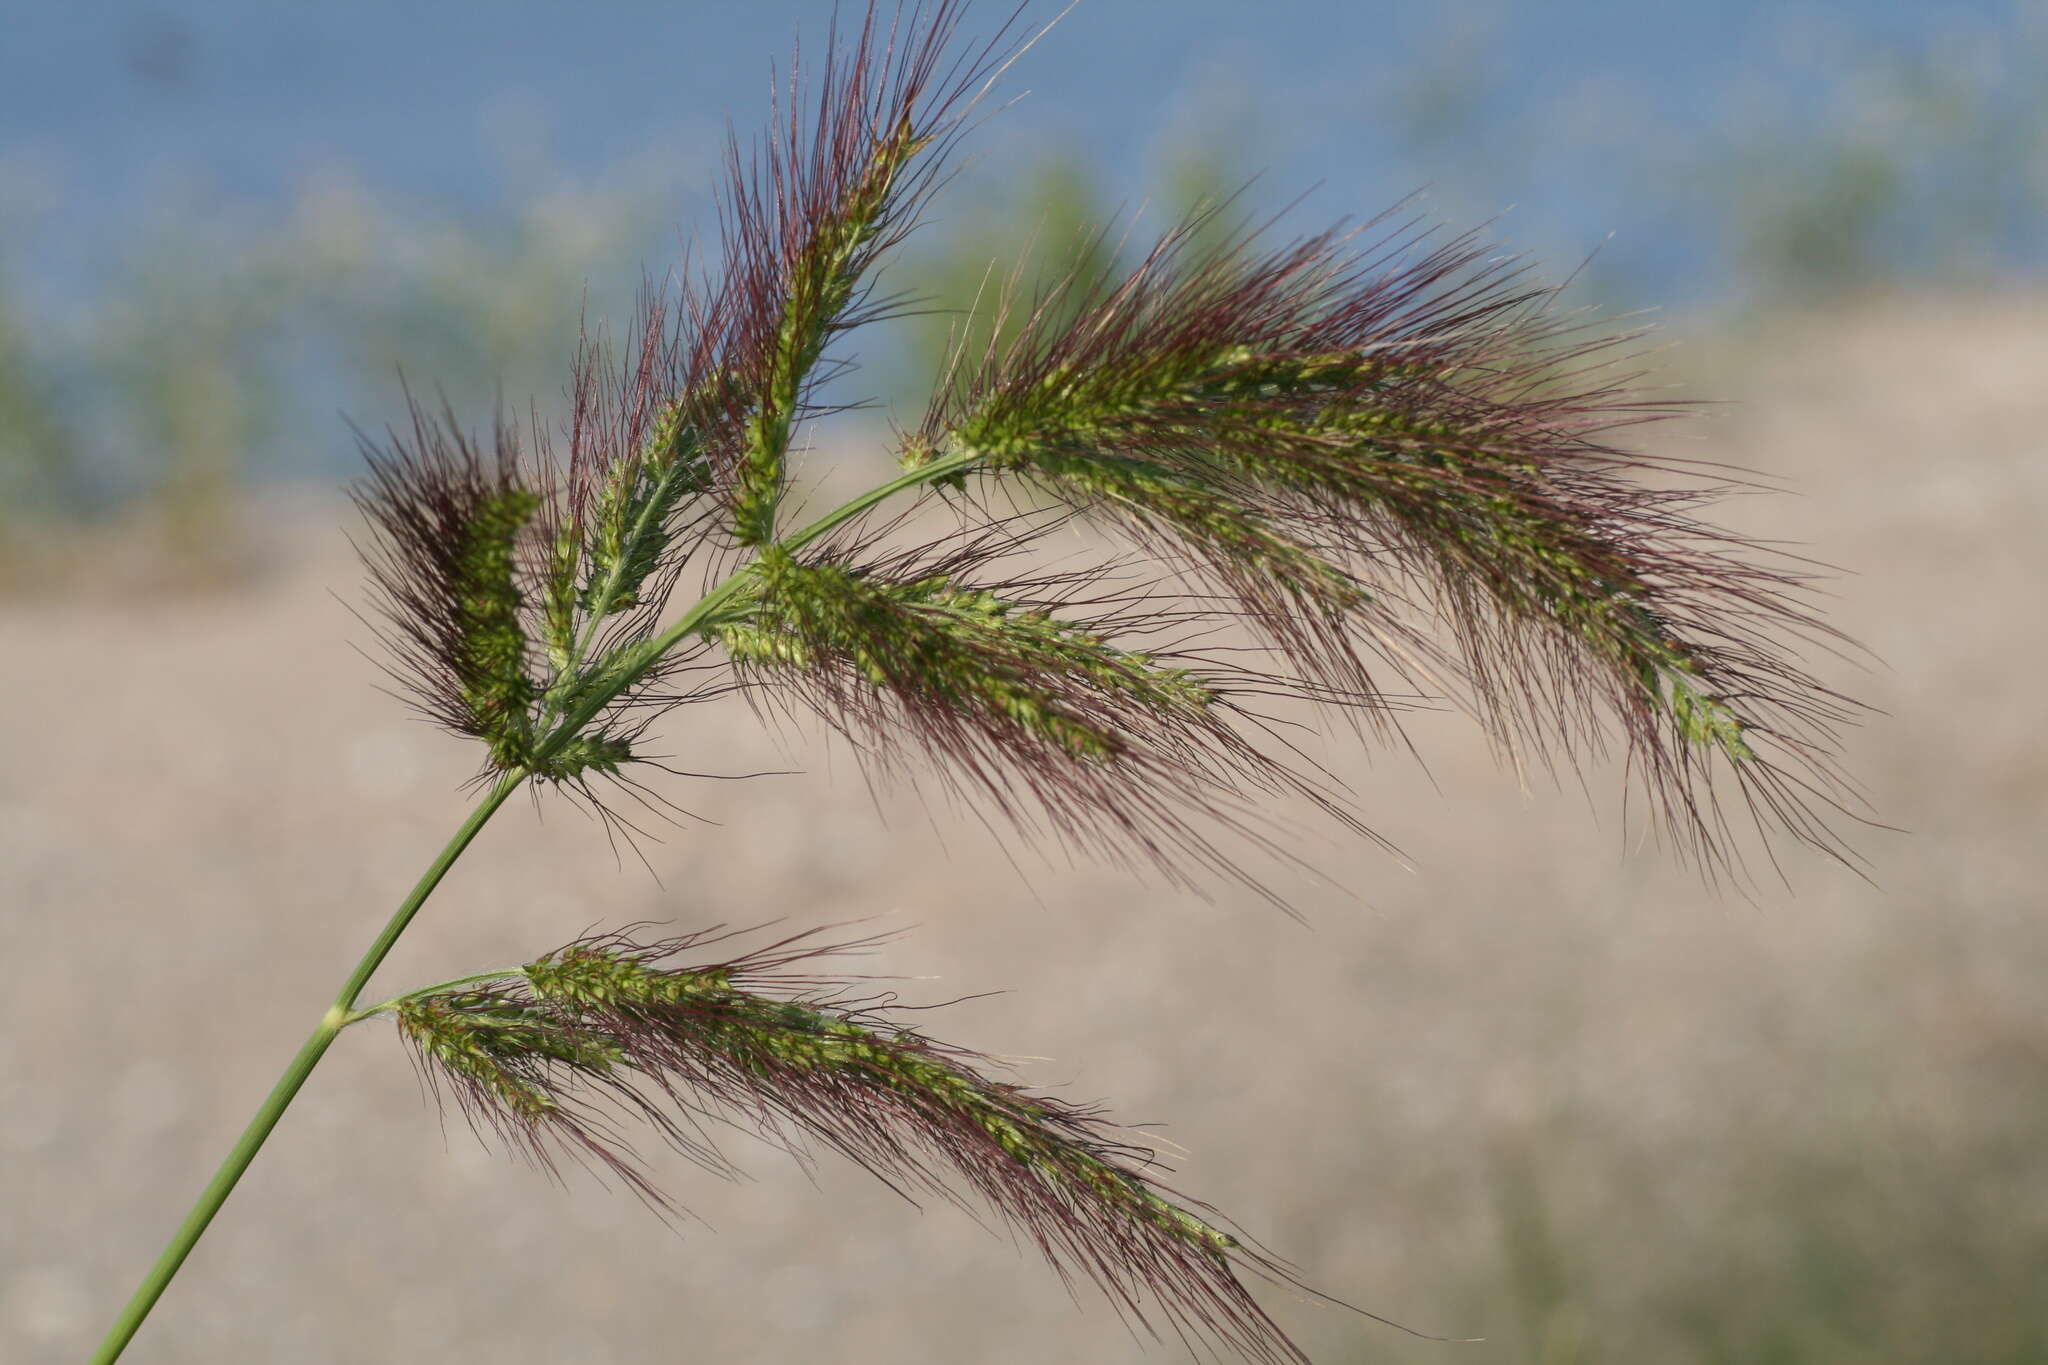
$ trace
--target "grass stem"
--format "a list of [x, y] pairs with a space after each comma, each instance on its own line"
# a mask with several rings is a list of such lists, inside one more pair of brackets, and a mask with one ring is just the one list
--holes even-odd
[[92, 1365], [109, 1365], [119, 1358], [257, 1154], [335, 1037], [346, 1025], [365, 986], [422, 905], [484, 825], [527, 776], [524, 771], [515, 770], [502, 776], [443, 848], [357, 964], [334, 1003], [284, 1071], [114, 1323], [91, 1360]]
[[[356, 1005], [365, 988], [421, 907], [492, 816], [530, 775], [524, 767], [505, 770], [433, 861], [357, 963], [329, 1010], [286, 1068], [116, 1320], [90, 1364], [109, 1365], [119, 1358], [339, 1032], [350, 1024], [396, 1004], [403, 996], [363, 1010]], [[638, 667], [622, 673], [585, 696], [544, 741], [538, 757], [542, 761], [577, 735], [590, 719], [667, 651], [707, 625], [746, 580], [751, 570], [740, 570], [705, 595], [648, 646]], [[812, 542], [898, 493], [967, 469], [979, 456], [959, 455], [937, 461], [871, 489], [782, 541], [791, 550]], [[485, 980], [501, 972], [461, 980]]]
[[108, 1365], [118, 1359], [202, 1235], [341, 1028], [341, 1013], [331, 1009], [294, 1057], [114, 1323], [91, 1360], [93, 1365]]

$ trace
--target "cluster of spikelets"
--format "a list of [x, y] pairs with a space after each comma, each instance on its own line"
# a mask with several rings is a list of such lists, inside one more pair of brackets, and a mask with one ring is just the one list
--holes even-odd
[[[601, 801], [603, 782], [640, 796], [648, 729], [665, 709], [733, 692], [813, 711], [856, 741], [864, 760], [926, 772], [1087, 853], [1148, 855], [1171, 878], [1237, 872], [1213, 836], [1219, 822], [1257, 837], [1274, 797], [1307, 797], [1364, 832], [1316, 769], [1279, 738], [1271, 708], [1296, 700], [1384, 722], [1397, 695], [1455, 697], [1517, 761], [1572, 761], [1618, 739], [1659, 821], [1710, 868], [1736, 856], [1729, 811], [1832, 852], [1841, 797], [1830, 738], [1849, 706], [1802, 671], [1792, 651], [1828, 634], [1798, 603], [1799, 568], [1696, 518], [1718, 481], [1611, 445], [1614, 430], [1668, 413], [1613, 372], [1614, 339], [1556, 313], [1552, 294], [1469, 238], [1438, 245], [1399, 230], [1369, 247], [1340, 232], [1274, 247], [1249, 230], [1212, 249], [1183, 228], [1117, 281], [1049, 286], [983, 352], [957, 355], [924, 419], [900, 438], [898, 475], [820, 518], [796, 517], [791, 445], [839, 366], [834, 340], [898, 304], [874, 293], [874, 271], [939, 187], [944, 156], [1015, 44], [955, 53], [960, 5], [944, 1], [833, 37], [817, 73], [795, 71], [768, 138], [731, 151], [717, 270], [652, 292], [628, 348], [585, 347], [562, 442], [502, 425], [489, 444], [430, 412], [374, 448], [361, 502], [377, 535], [368, 553], [399, 676], [429, 716], [484, 745], [490, 783], [549, 782]], [[738, 988], [745, 966], [668, 971], [654, 950], [602, 939], [542, 959], [518, 980], [411, 1000], [404, 1027], [466, 1105], [532, 1151], [552, 1142], [614, 1164], [593, 1094], [712, 1160], [672, 1107], [706, 1104], [823, 1139], [893, 1177], [925, 1181], [936, 1153], [1046, 1246], [1126, 1297], [1148, 1287], [1182, 1318], [1287, 1350], [1229, 1276], [1235, 1244], [1154, 1194], [1076, 1112], [993, 1085], [928, 1040]], [[1111, 547], [1084, 562], [1047, 560], [1047, 537], [1063, 542]]]
[[[372, 558], [405, 680], [434, 719], [485, 742], [493, 769], [567, 783], [620, 772], [653, 711], [739, 686], [785, 685], [885, 757], [904, 744], [935, 752], [939, 770], [1085, 843], [1117, 835], [1179, 866], [1188, 841], [1175, 811], [1231, 809], [1305, 781], [1241, 741], [1248, 699], [1289, 693], [1382, 715], [1391, 693], [1458, 696], [1516, 756], [1572, 758], [1618, 734], [1660, 814], [1710, 864], [1731, 855], [1716, 771], [1761, 821], [1827, 847], [1836, 791], [1828, 733], [1847, 707], [1798, 668], [1790, 649], [1827, 632], [1795, 602], [1798, 568], [1695, 519], [1696, 505], [1726, 489], [1604, 442], [1613, 429], [1666, 413], [1613, 375], [1607, 338], [1549, 310], [1551, 294], [1469, 239], [1426, 250], [1402, 236], [1362, 250], [1342, 233], [1269, 249], [1253, 233], [1200, 252], [1176, 232], [1130, 273], [1080, 300], [1043, 298], [1000, 349], [960, 357], [924, 420], [901, 440], [902, 478], [807, 526], [787, 515], [791, 445], [837, 335], [887, 310], [871, 293], [873, 265], [908, 231], [1000, 49], [948, 60], [958, 6], [945, 4], [895, 31], [869, 26], [830, 51], [807, 106], [797, 85], [773, 135], [749, 156], [733, 150], [719, 277], [681, 282], [650, 303], [627, 355], [592, 344], [576, 371], [566, 462], [551, 459], [542, 434], [501, 429], [488, 450], [433, 413], [376, 450], [362, 501], [381, 538]], [[1175, 604], [1108, 570], [1018, 577], [1019, 556], [1067, 517], [1122, 535], [1133, 568], [1185, 594]], [[917, 491], [947, 497], [962, 528], [911, 554], [874, 552], [890, 510]], [[707, 589], [678, 622], [664, 613], [674, 588], [693, 571]], [[1257, 639], [1265, 655], [1198, 647], [1222, 625]], [[1174, 802], [1147, 800], [1173, 768]]]
[[452, 1098], [472, 1124], [550, 1170], [562, 1156], [609, 1171], [659, 1210], [673, 1207], [649, 1182], [617, 1128], [622, 1116], [644, 1121], [676, 1149], [715, 1171], [730, 1172], [704, 1124], [737, 1123], [802, 1152], [805, 1139], [841, 1152], [907, 1194], [921, 1189], [949, 1199], [957, 1182], [1025, 1231], [1054, 1263], [1094, 1279], [1142, 1324], [1150, 1295], [1161, 1294], [1173, 1315], [1255, 1360], [1299, 1358], [1236, 1277], [1234, 1263], [1287, 1279], [1284, 1269], [1154, 1183], [1152, 1153], [1122, 1140], [1096, 1113], [990, 1078], [984, 1059], [937, 1042], [854, 1000], [831, 980], [791, 970], [811, 959], [865, 945], [812, 946], [805, 934], [725, 961], [681, 967], [675, 959], [725, 937], [708, 932], [648, 944], [618, 934], [571, 943], [505, 975], [402, 998], [391, 1006], [431, 1085]]

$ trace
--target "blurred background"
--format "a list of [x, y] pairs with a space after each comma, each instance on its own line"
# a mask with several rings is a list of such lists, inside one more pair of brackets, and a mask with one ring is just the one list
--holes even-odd
[[[1108, 269], [1189, 207], [1225, 194], [1290, 233], [1395, 207], [1529, 251], [1580, 303], [1656, 325], [1658, 382], [1722, 404], [1646, 437], [1658, 450], [1752, 468], [1789, 491], [1727, 507], [1727, 521], [1843, 568], [1829, 611], [1879, 662], [1819, 659], [1823, 676], [1879, 707], [1848, 750], [1886, 830], [1859, 832], [1869, 877], [1792, 855], [1744, 892], [1704, 888], [1627, 822], [1612, 771], [1519, 791], [1455, 716], [1417, 716], [1417, 749], [1339, 761], [1364, 813], [1413, 863], [1303, 833], [1321, 881], [1275, 871], [1307, 925], [1229, 895], [1205, 905], [1101, 869], [1006, 857], [972, 816], [868, 789], [832, 745], [702, 707], [665, 731], [695, 771], [800, 768], [805, 775], [668, 790], [721, 829], [671, 831], [642, 868], [565, 807], [507, 811], [379, 978], [398, 990], [633, 918], [916, 926], [871, 969], [927, 1000], [991, 990], [934, 1031], [1024, 1063], [1029, 1082], [1109, 1105], [1184, 1149], [1178, 1183], [1231, 1213], [1320, 1287], [1416, 1327], [1486, 1342], [1432, 1345], [1276, 1292], [1267, 1300], [1321, 1362], [2048, 1362], [2048, 927], [2041, 912], [2048, 757], [2038, 718], [2048, 535], [2048, 8], [2037, 4], [1224, 3], [1087, 0], [1033, 50], [887, 282], [934, 305], [865, 339], [845, 395], [879, 401], [816, 432], [821, 451], [879, 470], [890, 417], [911, 420], [988, 267]], [[471, 756], [378, 692], [338, 490], [408, 381], [484, 425], [497, 403], [550, 420], [581, 319], [612, 323], [706, 231], [725, 118], [751, 134], [794, 31], [821, 40], [828, 3], [275, 7], [246, 0], [0, 8], [0, 940], [10, 970], [0, 1000], [0, 1360], [75, 1361], [95, 1340], [366, 938], [457, 819]], [[670, 1162], [663, 1172], [704, 1224], [675, 1233], [585, 1180], [560, 1190], [437, 1126], [393, 1040], [364, 1028], [336, 1048], [137, 1343], [132, 1360], [366, 1362], [468, 1351], [500, 1361], [1126, 1361], [1176, 1357], [953, 1208], [913, 1209], [833, 1160], [812, 1174], [736, 1140], [756, 1180], [731, 1187]]]

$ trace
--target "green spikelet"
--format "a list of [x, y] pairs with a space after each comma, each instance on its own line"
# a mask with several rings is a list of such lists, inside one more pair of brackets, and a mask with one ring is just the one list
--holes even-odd
[[730, 970], [662, 970], [600, 945], [579, 943], [549, 954], [522, 969], [536, 997], [562, 1011], [581, 1016], [589, 1029], [616, 1028], [623, 1037], [650, 1029], [680, 1031], [686, 1045], [743, 1074], [769, 1081], [791, 1071], [865, 1091], [884, 1092], [901, 1112], [935, 1133], [960, 1124], [978, 1131], [1001, 1153], [1076, 1204], [1098, 1208], [1154, 1228], [1213, 1257], [1237, 1248], [1236, 1239], [1157, 1193], [1140, 1178], [1059, 1131], [1047, 1106], [1013, 1086], [997, 1083], [955, 1064], [914, 1033], [890, 1034], [804, 1002], [770, 998], [735, 987]]
[[1154, 1192], [1140, 1179], [1052, 1130], [1046, 1110], [1016, 1090], [955, 1067], [941, 1056], [919, 1047], [914, 1035], [891, 1038], [836, 1015], [791, 1002], [767, 1001], [728, 991], [727, 1012], [719, 1026], [738, 1056], [756, 1054], [777, 1064], [846, 1076], [854, 1084], [887, 1090], [908, 1109], [931, 1118], [972, 1124], [1010, 1159], [1076, 1200], [1105, 1205], [1207, 1251], [1220, 1253], [1237, 1247], [1236, 1240]]
[[[1245, 346], [1205, 352], [1163, 352], [1125, 368], [1086, 372], [1054, 368], [1025, 390], [1008, 392], [959, 424], [953, 446], [986, 453], [990, 470], [1023, 473], [1072, 503], [1106, 509], [1177, 536], [1215, 567], [1271, 585], [1295, 601], [1335, 616], [1370, 601], [1347, 572], [1276, 530], [1261, 508], [1274, 495], [1355, 508], [1359, 526], [1380, 526], [1393, 542], [1409, 544], [1441, 565], [1444, 581], [1476, 586], [1506, 615], [1549, 622], [1618, 679], [1634, 681], [1685, 742], [1740, 762], [1754, 758], [1734, 711], [1699, 685], [1700, 667], [1670, 641], [1634, 591], [1617, 591], [1601, 568], [1616, 557], [1578, 518], [1553, 508], [1540, 472], [1511, 443], [1443, 415], [1422, 415], [1376, 400], [1385, 381], [1453, 379], [1436, 365], [1353, 351], [1265, 356]], [[1138, 440], [1173, 451], [1164, 459], [1120, 457], [1101, 453]], [[906, 447], [906, 467], [919, 467], [936, 453], [928, 439]]]
[[775, 517], [784, 486], [786, 459], [805, 381], [819, 361], [841, 315], [856, 298], [902, 171], [928, 143], [917, 135], [908, 113], [873, 145], [862, 174], [853, 179], [841, 204], [816, 222], [803, 249], [789, 265], [790, 278], [780, 320], [767, 358], [763, 386], [748, 424], [747, 439], [739, 467], [734, 514], [734, 532], [743, 545], [764, 545], [775, 539]]
[[1130, 519], [1147, 528], [1169, 531], [1185, 541], [1198, 558], [1225, 571], [1262, 580], [1296, 603], [1327, 613], [1340, 613], [1370, 603], [1370, 595], [1349, 572], [1279, 530], [1259, 510], [1192, 475], [1137, 460], [1090, 453], [1060, 451], [1044, 453], [1029, 462], [1032, 475], [1070, 501]]
[[475, 730], [489, 746], [492, 763], [501, 768], [515, 767], [526, 759], [530, 745], [530, 709], [537, 691], [527, 671], [527, 638], [519, 616], [523, 598], [516, 582], [515, 546], [518, 537], [539, 506], [539, 496], [528, 490], [510, 486], [483, 498], [466, 528], [456, 560], [454, 588], [463, 698]]
[[579, 625], [579, 594], [576, 586], [583, 557], [582, 535], [571, 519], [564, 518], [557, 528], [549, 549], [542, 607], [545, 652], [553, 674], [559, 678], [573, 668]]
[[877, 690], [930, 700], [1045, 743], [1078, 760], [1111, 761], [1124, 751], [1125, 740], [1115, 730], [1082, 714], [1082, 700], [1093, 694], [1159, 714], [1197, 714], [1214, 700], [1214, 692], [1185, 670], [1157, 667], [1147, 655], [1116, 650], [1085, 626], [1069, 623], [937, 576], [907, 583], [884, 583], [839, 566], [805, 564], [773, 549], [760, 558], [757, 595], [747, 616], [717, 628], [717, 636], [734, 659], [763, 668], [797, 670], [838, 664]]
[[587, 569], [576, 605], [597, 618], [641, 605], [641, 589], [657, 567], [670, 541], [671, 518], [683, 501], [705, 490], [710, 479], [700, 433], [686, 421], [679, 403], [664, 416], [641, 459], [622, 461], [608, 472], [593, 509]]
[[710, 992], [721, 992], [729, 986], [730, 975], [720, 969], [659, 971], [631, 958], [591, 944], [574, 944], [545, 955], [521, 969], [536, 994], [543, 999], [577, 1009], [602, 1010], [654, 1003], [673, 1004]]
[[427, 1058], [489, 1102], [532, 1124], [555, 1112], [560, 1105], [542, 1073], [552, 1064], [599, 1075], [609, 1074], [625, 1054], [611, 1039], [569, 1026], [549, 1012], [500, 995], [476, 992], [456, 992], [412, 997], [401, 1002], [396, 1010], [399, 1030]]
[[617, 736], [594, 733], [572, 736], [550, 752], [544, 749], [534, 755], [530, 764], [535, 776], [558, 783], [571, 782], [591, 771], [617, 777], [622, 766], [632, 761], [634, 757], [630, 741]]
[[[1397, 516], [1427, 517], [1435, 554], [1448, 577], [1459, 574], [1483, 587], [1503, 613], [1554, 623], [1628, 692], [1632, 680], [1652, 709], [1667, 718], [1686, 745], [1717, 752], [1738, 765], [1754, 758], [1735, 710], [1703, 688], [1701, 665], [1645, 603], [1650, 594], [1640, 585], [1616, 579], [1626, 572], [1613, 551], [1596, 540], [1580, 520], [1554, 512], [1526, 471], [1504, 466], [1478, 467], [1469, 452], [1436, 451], [1427, 458], [1409, 455], [1405, 475], [1400, 465], [1384, 466], [1377, 476], [1383, 490], [1399, 490], [1404, 476], [1414, 484], [1402, 497], [1381, 497]], [[1455, 471], [1463, 482], [1444, 481], [1435, 470]]]
[[1717, 750], [1737, 765], [1756, 758], [1746, 739], [1744, 725], [1731, 707], [1699, 686], [1699, 665], [1666, 643], [1654, 641], [1643, 649], [1638, 675], [1652, 706], [1668, 716], [1684, 741], [1698, 748]]

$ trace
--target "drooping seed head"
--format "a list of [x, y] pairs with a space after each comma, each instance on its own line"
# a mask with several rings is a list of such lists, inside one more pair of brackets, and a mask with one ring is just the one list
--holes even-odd
[[1218, 873], [1255, 888], [1216, 836], [1222, 827], [1259, 838], [1261, 801], [1283, 795], [1304, 798], [1343, 820], [1332, 795], [1258, 743], [1258, 702], [1277, 682], [1194, 647], [1207, 626], [1199, 610], [1160, 601], [1142, 579], [1125, 582], [1116, 563], [1060, 573], [1017, 569], [1003, 561], [1031, 549], [1039, 531], [1011, 528], [890, 552], [854, 540], [819, 548], [802, 558], [771, 550], [762, 556], [747, 595], [721, 620], [715, 636], [744, 678], [819, 715], [852, 739], [863, 759], [891, 772], [935, 771], [942, 782], [1002, 811], [1028, 832], [1049, 832], [1077, 847], [1109, 856], [1149, 858], [1167, 877], [1199, 890], [1198, 872]]
[[507, 769], [524, 761], [532, 744], [530, 709], [540, 690], [530, 670], [526, 611], [530, 584], [521, 567], [522, 544], [542, 500], [522, 466], [515, 432], [501, 424], [489, 456], [446, 415], [436, 416], [414, 403], [411, 430], [378, 447], [365, 442], [370, 471], [356, 498], [377, 537], [366, 556], [372, 571], [372, 593], [389, 626], [385, 638], [399, 661], [393, 672], [425, 714], [452, 731], [484, 741], [494, 766]]
[[1027, 482], [1197, 572], [1306, 676], [1353, 695], [1373, 693], [1380, 670], [1424, 691], [1456, 678], [1495, 738], [1518, 751], [1573, 756], [1616, 726], [1647, 789], [1691, 849], [1713, 865], [1732, 853], [1708, 792], [1716, 765], [1734, 777], [1759, 820], [1841, 855], [1826, 818], [1842, 807], [1830, 733], [1854, 708], [1803, 672], [1791, 649], [1832, 634], [1797, 600], [1803, 569], [1692, 515], [1722, 481], [1606, 443], [1612, 430], [1671, 414], [1674, 405], [1645, 399], [1604, 360], [1622, 341], [1555, 314], [1552, 294], [1470, 238], [1425, 251], [1400, 238], [1360, 253], [1335, 233], [1273, 250], [1246, 236], [1217, 250], [1194, 250], [1186, 229], [1078, 308], [1041, 308], [1006, 347], [985, 352], [955, 391], [941, 393], [906, 449], [909, 464], [974, 453], [991, 489]]
[[440, 1093], [453, 1093], [467, 1116], [543, 1166], [564, 1154], [621, 1176], [658, 1208], [670, 1207], [646, 1179], [613, 1121], [626, 1116], [650, 1119], [663, 1139], [724, 1174], [730, 1171], [702, 1127], [710, 1119], [735, 1123], [785, 1144], [823, 1143], [902, 1190], [923, 1189], [954, 1200], [969, 1192], [1012, 1223], [1060, 1269], [1090, 1278], [1139, 1322], [1161, 1313], [1177, 1332], [1203, 1334], [1249, 1360], [1298, 1361], [1305, 1359], [1247, 1292], [1238, 1271], [1292, 1283], [1286, 1270], [1158, 1183], [1152, 1154], [1129, 1143], [1097, 1113], [991, 1077], [985, 1059], [934, 1040], [881, 1011], [847, 1002], [849, 983], [794, 969], [836, 951], [803, 935], [727, 960], [684, 966], [674, 959], [725, 937], [716, 931], [646, 944], [615, 934], [565, 945], [502, 981], [408, 999], [399, 1010], [399, 1026]]

